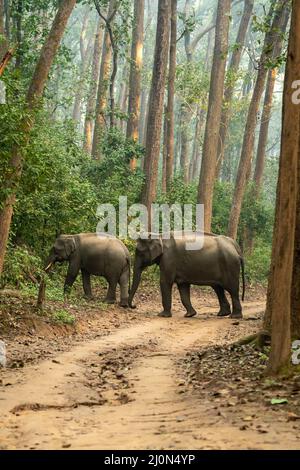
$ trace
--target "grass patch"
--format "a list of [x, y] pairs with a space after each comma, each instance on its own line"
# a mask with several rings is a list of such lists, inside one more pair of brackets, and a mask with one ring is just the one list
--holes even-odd
[[57, 323], [60, 323], [70, 325], [74, 325], [76, 320], [74, 315], [71, 314], [67, 311], [63, 309], [59, 309], [61, 310], [58, 310], [51, 315], [52, 320]]

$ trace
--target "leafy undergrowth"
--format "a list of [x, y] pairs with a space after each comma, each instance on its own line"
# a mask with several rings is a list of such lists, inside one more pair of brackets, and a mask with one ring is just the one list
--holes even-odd
[[[187, 387], [197, 391], [203, 396], [210, 401], [214, 402], [220, 409], [250, 405], [260, 404], [274, 411], [286, 411], [284, 419], [288, 421], [300, 421], [300, 371], [296, 366], [289, 376], [278, 378], [267, 377], [265, 373], [268, 359], [268, 347], [264, 353], [259, 351], [252, 345], [240, 345], [232, 344], [204, 349], [199, 352], [188, 353], [184, 360], [184, 365]], [[245, 416], [243, 420], [251, 422], [252, 416]]]

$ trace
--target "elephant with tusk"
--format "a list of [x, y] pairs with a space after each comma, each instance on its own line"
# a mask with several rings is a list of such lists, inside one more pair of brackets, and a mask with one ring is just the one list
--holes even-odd
[[69, 265], [64, 287], [65, 294], [70, 290], [76, 279], [79, 272], [81, 270], [84, 291], [85, 295], [88, 299], [92, 298], [91, 284], [90, 279], [91, 275], [102, 276], [107, 280], [109, 285], [107, 294], [105, 300], [108, 303], [115, 303], [116, 299], [116, 288], [118, 283], [120, 286], [121, 296], [120, 305], [124, 307], [128, 307], [128, 296], [130, 276], [130, 255], [128, 250], [122, 242], [114, 237], [105, 234], [87, 233], [73, 235], [62, 235], [57, 238], [51, 250], [46, 263], [45, 271], [48, 273], [54, 263], [68, 261]]
[[[244, 300], [245, 286], [244, 261], [238, 244], [232, 238], [206, 233], [195, 233], [191, 232], [178, 239], [173, 232], [167, 240], [161, 236], [157, 237], [150, 234], [138, 239], [136, 249], [133, 280], [129, 298], [129, 305], [132, 306], [133, 299], [140, 282], [142, 272], [149, 266], [155, 264], [159, 265], [160, 271], [160, 282], [163, 310], [159, 315], [163, 317], [171, 317], [172, 295], [172, 285], [177, 283], [182, 303], [186, 310], [186, 317], [194, 317], [197, 313], [191, 304], [190, 295], [190, 285], [210, 286], [214, 289], [219, 301], [220, 307], [219, 316], [231, 316], [231, 318], [242, 318], [242, 310], [239, 293], [240, 281], [240, 273], [242, 269], [243, 289], [242, 301]], [[203, 247], [192, 251], [187, 249], [187, 244], [193, 244], [201, 235], [203, 243]], [[230, 294], [232, 302], [232, 310], [226, 297], [225, 290]]]

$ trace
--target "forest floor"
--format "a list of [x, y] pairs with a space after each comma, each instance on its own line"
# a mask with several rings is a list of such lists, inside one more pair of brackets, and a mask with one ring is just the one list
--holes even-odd
[[[218, 310], [217, 299], [205, 289], [193, 288], [193, 305], [198, 311], [198, 316], [187, 320], [176, 289], [174, 297], [174, 316], [169, 319], [156, 317], [160, 309], [160, 295], [156, 289], [148, 289], [137, 297], [137, 310], [125, 310], [115, 306], [104, 306], [98, 302], [73, 302], [63, 307], [77, 318], [74, 325], [63, 325], [34, 313], [33, 300], [14, 297], [0, 297], [0, 326], [1, 338], [7, 345], [7, 369], [0, 369], [0, 449], [293, 449], [300, 449], [300, 375], [288, 380], [275, 381], [262, 376], [267, 357], [250, 346], [232, 346], [238, 339], [259, 331], [265, 304], [265, 293], [261, 290], [249, 290], [244, 305], [244, 319], [239, 321], [215, 317]], [[47, 309], [62, 307], [56, 303], [47, 301]]]

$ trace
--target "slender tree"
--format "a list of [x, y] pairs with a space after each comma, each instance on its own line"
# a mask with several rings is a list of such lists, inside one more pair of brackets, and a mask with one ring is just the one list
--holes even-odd
[[[183, 99], [181, 106], [181, 144], [180, 165], [183, 176], [184, 183], [188, 183], [188, 169], [189, 147], [189, 125], [191, 112], [188, 103]], [[194, 49], [192, 49], [190, 45], [191, 41], [191, 34], [189, 28], [186, 28], [184, 35], [184, 42], [186, 57], [186, 61], [187, 67], [190, 65], [192, 60]], [[184, 16], [186, 22], [191, 15], [192, 0], [186, 0], [185, 7]]]
[[225, 78], [226, 60], [228, 49], [228, 40], [230, 20], [231, 0], [218, 0], [215, 43], [213, 62], [211, 77], [209, 98], [208, 111], [205, 134], [201, 169], [198, 193], [198, 202], [204, 205], [204, 215], [205, 219], [204, 224], [206, 231], [211, 231], [212, 207], [213, 194], [215, 179], [219, 136]]
[[149, 100], [149, 109], [147, 125], [146, 144], [146, 150], [144, 168], [146, 179], [142, 196], [142, 202], [147, 206], [149, 215], [151, 206], [156, 197], [158, 166], [163, 114], [164, 96], [167, 72], [167, 61], [169, 45], [170, 21], [170, 0], [159, 0], [158, 7], [157, 26], [155, 52], [150, 95]]
[[240, 64], [243, 52], [247, 32], [254, 6], [254, 0], [245, 0], [244, 5], [244, 9], [240, 23], [238, 32], [230, 62], [229, 68], [227, 73], [228, 81], [224, 94], [223, 107], [221, 118], [220, 134], [218, 151], [217, 172], [217, 176], [219, 175], [221, 166], [224, 159], [225, 147], [231, 112], [231, 104], [235, 87], [237, 74]]
[[87, 104], [85, 121], [84, 132], [84, 148], [87, 153], [91, 154], [92, 149], [93, 127], [94, 118], [96, 103], [96, 98], [99, 78], [100, 68], [101, 46], [102, 48], [103, 34], [102, 21], [100, 18], [98, 21], [94, 44], [93, 59], [90, 88], [89, 91]]
[[163, 182], [163, 189], [167, 189], [172, 181], [173, 176], [174, 158], [174, 136], [175, 120], [174, 107], [175, 89], [176, 67], [176, 56], [177, 34], [177, 0], [171, 0], [171, 28], [170, 39], [169, 62], [168, 89], [168, 98], [165, 113], [164, 151]]
[[[53, 22], [52, 27], [42, 49], [30, 83], [27, 95], [27, 111], [32, 112], [37, 105], [43, 94], [49, 72], [59, 46], [69, 18], [77, 1], [75, 0], [64, 0], [64, 2], [60, 2], [59, 7]], [[20, 147], [16, 144], [12, 150], [11, 158], [9, 162], [7, 174], [5, 180], [5, 188], [8, 194], [3, 202], [0, 212], [0, 276], [2, 272], [11, 222], [13, 212], [13, 208], [16, 198], [16, 189], [22, 173], [22, 152]], [[31, 119], [26, 119], [22, 124], [22, 133], [29, 138], [29, 134], [34, 122], [32, 113]]]
[[111, 36], [108, 29], [108, 26], [114, 18], [116, 13], [116, 7], [117, 3], [116, 0], [110, 0], [108, 10], [108, 15], [106, 19], [106, 23], [102, 49], [102, 54], [99, 78], [99, 83], [97, 95], [96, 108], [95, 123], [92, 150], [92, 158], [99, 161], [101, 157], [101, 143], [106, 124], [105, 114], [107, 109], [107, 98], [110, 76], [111, 63], [112, 55]]
[[91, 53], [90, 55], [91, 47], [91, 40], [86, 41], [87, 31], [89, 19], [90, 11], [88, 7], [84, 14], [80, 36], [80, 56], [79, 79], [78, 83], [75, 89], [75, 97], [73, 110], [72, 117], [75, 122], [79, 125], [81, 118], [81, 110], [83, 95], [84, 87], [83, 87], [89, 65], [90, 65]]
[[5, 27], [5, 18], [4, 11], [5, 13], [4, 4], [4, 0], [0, 0], [0, 62], [1, 62], [7, 52], [7, 41]]
[[255, 86], [249, 108], [245, 130], [240, 160], [237, 174], [235, 187], [229, 221], [228, 230], [228, 236], [235, 239], [237, 235], [239, 221], [242, 205], [243, 198], [246, 188], [247, 182], [251, 173], [251, 165], [255, 140], [255, 131], [260, 104], [264, 89], [268, 71], [267, 66], [268, 62], [272, 56], [274, 44], [282, 30], [282, 26], [285, 16], [285, 9], [288, 8], [289, 0], [278, 0], [276, 4], [272, 4], [269, 16], [272, 20], [270, 30], [266, 33]]
[[[127, 137], [137, 142], [139, 138], [139, 124], [140, 112], [141, 90], [141, 79], [143, 59], [143, 46], [144, 24], [144, 11], [145, 7], [144, 0], [135, 0], [134, 5], [134, 23], [132, 37], [131, 62], [130, 68], [129, 89], [128, 112], [129, 119], [127, 125]], [[136, 159], [132, 158], [130, 164], [131, 170], [135, 170], [136, 166]]]
[[[269, 127], [272, 111], [273, 96], [277, 74], [277, 66], [269, 70], [268, 75], [263, 109], [259, 137], [254, 175], [254, 183], [255, 181], [254, 189], [256, 197], [259, 195], [261, 189], [265, 163], [265, 157], [268, 139]], [[290, 10], [286, 8], [284, 21], [282, 25], [282, 31], [277, 40], [274, 46], [273, 57], [274, 61], [278, 60], [278, 56], [280, 56], [282, 50], [284, 34], [285, 33], [290, 15]]]
[[294, 81], [298, 80], [300, 64], [300, 3], [296, 0], [293, 2], [292, 19], [284, 91], [283, 118], [282, 140], [280, 160], [279, 177], [277, 190], [276, 217], [274, 232], [272, 258], [272, 266], [269, 284], [267, 306], [267, 311], [272, 321], [272, 332], [271, 349], [268, 369], [271, 374], [276, 374], [289, 364], [291, 353], [291, 297], [293, 282], [293, 263], [295, 240], [297, 198], [299, 193], [298, 171], [300, 162], [300, 147], [299, 143], [300, 131], [300, 105], [295, 105], [292, 98]]

